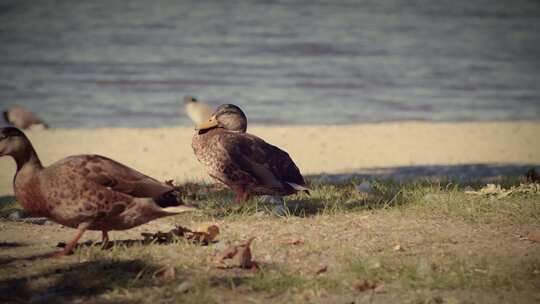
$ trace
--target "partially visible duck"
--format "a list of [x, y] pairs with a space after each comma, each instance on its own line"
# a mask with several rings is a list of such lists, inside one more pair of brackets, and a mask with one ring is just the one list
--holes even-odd
[[31, 111], [26, 108], [22, 106], [17, 105], [7, 109], [3, 112], [3, 116], [6, 123], [13, 125], [18, 128], [23, 129], [27, 129], [32, 127], [43, 128], [48, 128], [48, 125], [44, 123], [41, 119], [34, 115]]
[[80, 155], [67, 157], [47, 167], [43, 167], [31, 143], [22, 131], [14, 127], [0, 128], [0, 156], [10, 156], [14, 158], [17, 168], [13, 184], [16, 198], [25, 210], [33, 214], [46, 217], [58, 223], [78, 230], [75, 236], [62, 251], [54, 253], [55, 256], [65, 255], [71, 251], [86, 230], [95, 230], [102, 231], [103, 245], [108, 241], [108, 231], [129, 229], [156, 219], [192, 209], [182, 205], [173, 186], [158, 181], [111, 159], [97, 155]]
[[199, 101], [193, 96], [188, 95], [184, 97], [184, 103], [185, 111], [192, 121], [197, 125], [207, 120], [211, 116], [214, 111], [212, 107], [204, 103]]
[[192, 141], [192, 147], [197, 158], [205, 166], [210, 176], [226, 185], [234, 191], [236, 202], [243, 202], [253, 195], [272, 195], [285, 196], [301, 191], [309, 192], [303, 177], [288, 153], [256, 136], [246, 133], [247, 127], [247, 119], [243, 111], [237, 106], [230, 104], [226, 104], [218, 107], [211, 117], [206, 121], [198, 125]]

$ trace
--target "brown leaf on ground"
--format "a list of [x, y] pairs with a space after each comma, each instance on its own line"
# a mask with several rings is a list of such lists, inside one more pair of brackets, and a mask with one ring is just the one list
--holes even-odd
[[185, 233], [188, 240], [192, 240], [198, 242], [208, 243], [215, 240], [219, 234], [220, 232], [218, 225], [212, 224], [199, 229], [198, 231], [188, 231]]
[[405, 251], [405, 249], [399, 244], [398, 244], [394, 246], [393, 249], [395, 251]]
[[170, 243], [176, 238], [180, 237], [185, 239], [206, 245], [216, 239], [220, 232], [219, 227], [214, 224], [207, 226], [199, 231], [193, 231], [185, 227], [178, 225], [173, 229], [168, 232], [163, 232], [159, 231], [155, 233], [142, 233], [145, 242]]
[[315, 274], [318, 275], [322, 273], [324, 273], [328, 270], [328, 266], [327, 265], [323, 265], [321, 266], [316, 270]]
[[282, 240], [280, 243], [284, 245], [297, 245], [304, 244], [304, 240], [300, 239], [290, 239], [286, 240]]
[[176, 272], [174, 267], [168, 266], [164, 266], [159, 269], [155, 271], [152, 277], [161, 281], [170, 281], [176, 278]]
[[159, 232], [153, 233], [141, 233], [141, 235], [144, 239], [143, 242], [145, 243], [149, 243], [154, 242], [160, 244], [169, 243], [173, 241], [174, 239], [174, 234], [165, 232], [157, 231]]
[[258, 264], [252, 260], [251, 250], [250, 248], [251, 242], [256, 238], [252, 237], [245, 242], [241, 244], [237, 245], [232, 245], [217, 254], [215, 260], [217, 268], [237, 268], [250, 269], [254, 270], [258, 269]]
[[176, 289], [174, 290], [178, 293], [185, 293], [192, 289], [194, 284], [189, 281], [185, 281], [178, 285]]
[[385, 292], [384, 288], [385, 286], [384, 282], [378, 282], [376, 287], [374, 288], [374, 292], [377, 293], [381, 293]]
[[358, 280], [353, 283], [353, 288], [358, 291], [363, 292], [369, 290], [373, 290], [373, 291], [378, 293], [383, 292], [384, 287], [384, 283], [382, 282], [376, 281], [372, 281], [365, 279], [360, 279], [362, 280]]
[[532, 242], [540, 242], [540, 229], [535, 229], [528, 232], [527, 239]]

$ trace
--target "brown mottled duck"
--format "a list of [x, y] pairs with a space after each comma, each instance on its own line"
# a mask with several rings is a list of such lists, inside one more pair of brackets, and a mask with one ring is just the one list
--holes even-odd
[[247, 125], [247, 118], [240, 108], [231, 104], [226, 104], [218, 107], [211, 117], [206, 121], [198, 125], [192, 141], [192, 147], [197, 158], [206, 168], [210, 176], [228, 186], [235, 194], [235, 202], [245, 202], [251, 195], [264, 195], [285, 196], [301, 191], [309, 192], [303, 177], [288, 153], [256, 136], [246, 133]]
[[64, 250], [51, 254], [56, 257], [70, 253], [86, 230], [95, 230], [102, 231], [103, 244], [107, 243], [109, 230], [126, 230], [159, 218], [176, 214], [191, 209], [182, 205], [173, 186], [158, 181], [111, 159], [97, 155], [80, 155], [67, 157], [47, 167], [43, 167], [31, 143], [22, 131], [14, 127], [0, 128], [0, 156], [10, 156], [14, 158], [17, 168], [13, 183], [15, 196], [24, 209], [34, 215], [46, 217], [58, 223], [78, 230], [74, 238], [65, 246]]

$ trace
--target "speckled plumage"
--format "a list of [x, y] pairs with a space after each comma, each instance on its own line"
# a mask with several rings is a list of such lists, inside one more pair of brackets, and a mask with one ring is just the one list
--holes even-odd
[[166, 209], [170, 206], [178, 206], [182, 203], [174, 194], [174, 187], [158, 181], [106, 157], [95, 155], [80, 155], [67, 157], [47, 167], [43, 167], [31, 144], [24, 134], [16, 128], [9, 127], [0, 129], [0, 155], [12, 155], [17, 164], [17, 171], [14, 178], [14, 188], [15, 196], [24, 209], [34, 214], [47, 217], [56, 222], [72, 228], [96, 230], [103, 231], [105, 239], [109, 230], [125, 230], [164, 216], [177, 214]]
[[63, 225], [76, 229], [80, 223], [89, 223], [88, 230], [121, 230], [128, 229], [166, 215], [156, 204], [149, 202], [147, 198], [155, 198], [174, 189], [169, 186], [159, 182], [110, 159], [96, 155], [80, 155], [66, 158], [44, 169], [31, 172], [32, 177], [25, 177], [25, 171], [18, 172], [15, 178], [15, 195], [25, 208], [31, 209], [32, 204], [42, 206], [37, 211]]
[[[206, 168], [209, 175], [231, 188], [236, 194], [236, 201], [244, 201], [251, 195], [289, 195], [298, 191], [290, 183], [305, 187], [305, 182], [298, 168], [290, 157], [288, 153], [266, 142], [260, 138], [244, 132], [247, 121], [241, 124], [231, 123], [239, 126], [240, 130], [228, 130], [226, 122], [207, 129], [199, 130], [192, 139], [192, 147], [197, 158]], [[214, 115], [218, 121], [221, 113], [226, 115], [237, 110], [230, 105], [220, 106]], [[242, 113], [229, 120], [240, 119], [246, 116]]]

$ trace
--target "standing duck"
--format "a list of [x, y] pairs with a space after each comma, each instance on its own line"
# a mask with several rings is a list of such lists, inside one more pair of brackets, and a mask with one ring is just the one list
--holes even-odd
[[80, 155], [67, 157], [47, 167], [43, 167], [31, 143], [22, 131], [14, 127], [0, 128], [0, 156], [10, 156], [14, 158], [17, 168], [14, 180], [14, 190], [16, 198], [25, 210], [37, 216], [43, 216], [65, 226], [77, 229], [76, 235], [65, 247], [63, 251], [55, 252], [52, 256], [60, 256], [70, 253], [86, 230], [95, 230], [102, 231], [103, 244], [107, 243], [109, 230], [126, 230], [159, 218], [176, 214], [191, 209], [185, 206], [181, 206], [182, 202], [177, 198], [175, 190], [172, 186], [158, 181], [113, 160], [99, 155]]
[[240, 108], [231, 104], [226, 104], [218, 107], [211, 117], [206, 121], [198, 125], [192, 141], [192, 147], [197, 158], [207, 169], [210, 176], [228, 186], [235, 194], [235, 202], [243, 202], [253, 195], [274, 195], [285, 196], [301, 191], [309, 192], [303, 177], [288, 153], [268, 143], [256, 136], [246, 133], [247, 127], [247, 118]]
[[185, 111], [192, 121], [197, 125], [205, 121], [212, 115], [214, 111], [212, 107], [206, 104], [199, 101], [193, 96], [188, 95], [184, 97], [184, 103]]
[[42, 128], [48, 128], [48, 125], [44, 123], [41, 119], [34, 115], [31, 111], [24, 107], [16, 105], [7, 109], [3, 112], [4, 120], [9, 124], [13, 125], [18, 128], [25, 129], [33, 127]]

